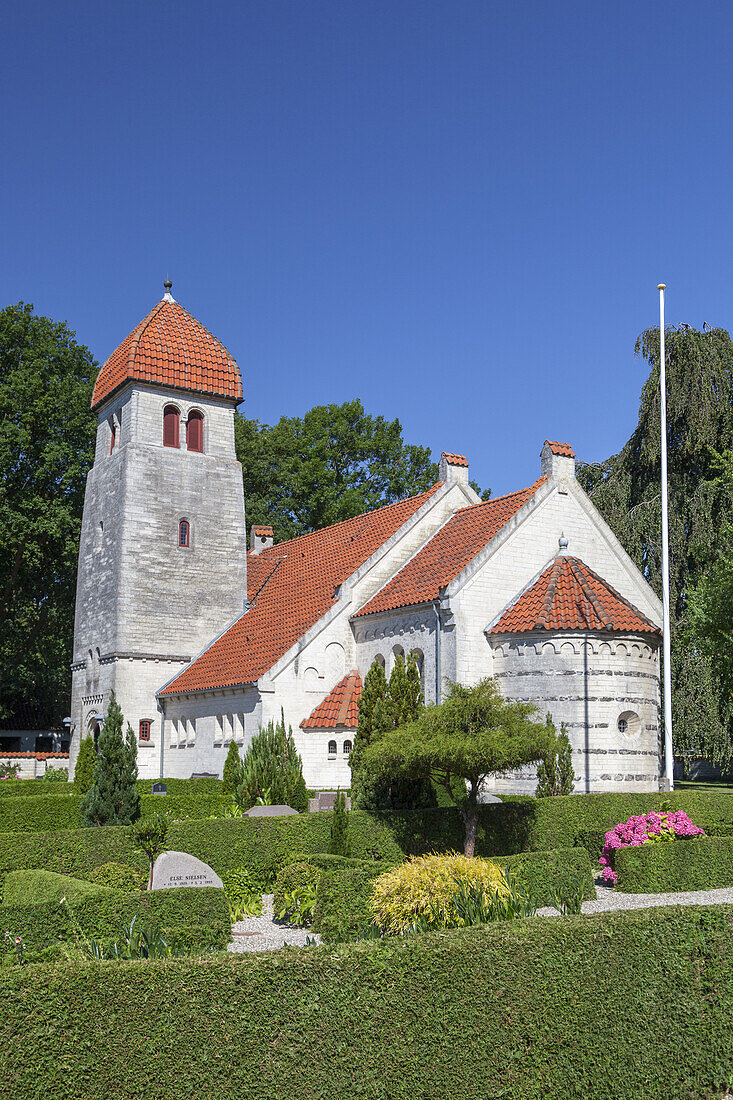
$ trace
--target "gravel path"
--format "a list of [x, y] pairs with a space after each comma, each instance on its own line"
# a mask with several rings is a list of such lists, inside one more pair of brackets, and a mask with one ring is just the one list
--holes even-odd
[[281, 948], [287, 945], [304, 946], [308, 937], [320, 943], [320, 936], [309, 929], [299, 928], [275, 923], [273, 916], [273, 894], [265, 894], [263, 898], [262, 916], [256, 917], [248, 917], [232, 925], [233, 938], [228, 947], [228, 951], [235, 953], [258, 952]]
[[[585, 901], [582, 906], [582, 914], [589, 914], [611, 911], [649, 908], [670, 905], [696, 905], [733, 904], [733, 887], [712, 890], [676, 893], [644, 894], [620, 893], [605, 885], [596, 883], [596, 900]], [[537, 916], [557, 916], [557, 910], [551, 907], [545, 907], [538, 910]]]

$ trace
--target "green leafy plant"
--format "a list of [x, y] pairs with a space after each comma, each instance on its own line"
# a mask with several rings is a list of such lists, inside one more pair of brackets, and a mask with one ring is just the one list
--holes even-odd
[[64, 768], [59, 768], [51, 766], [47, 766], [43, 778], [48, 781], [53, 782], [68, 782], [68, 770]]
[[130, 837], [135, 847], [144, 852], [149, 862], [149, 869], [148, 890], [152, 890], [153, 872], [155, 861], [160, 854], [165, 850], [168, 827], [167, 820], [163, 814], [158, 813], [153, 816], [146, 818], [134, 823], [130, 826]]
[[349, 814], [346, 810], [345, 794], [339, 789], [335, 800], [329, 845], [329, 854], [347, 857], [351, 857], [351, 843], [349, 835]]
[[24, 956], [25, 950], [25, 942], [21, 936], [14, 936], [9, 931], [5, 931], [3, 939], [4, 952], [13, 954], [18, 965], [23, 965], [25, 960]]
[[297, 926], [307, 925], [311, 923], [316, 908], [317, 896], [317, 885], [313, 883], [306, 883], [295, 887], [285, 894], [284, 903], [277, 914], [278, 920], [286, 920], [291, 924]]
[[0, 779], [9, 779], [13, 780], [17, 778], [19, 769], [19, 765], [7, 761], [0, 764]]
[[579, 915], [582, 911], [582, 904], [586, 897], [585, 884], [579, 877], [572, 877], [568, 882], [555, 884], [551, 889], [551, 904], [561, 915]]
[[572, 751], [565, 723], [561, 724], [560, 734], [558, 734], [551, 716], [548, 712], [545, 725], [549, 742], [549, 751], [538, 763], [537, 772], [538, 782], [536, 790], [536, 798], [567, 795], [572, 794], [577, 777], [572, 766]]
[[262, 894], [257, 888], [249, 872], [244, 868], [240, 868], [229, 871], [222, 876], [222, 880], [229, 905], [231, 922], [242, 920], [245, 916], [259, 916], [262, 911]]
[[137, 778], [137, 743], [129, 722], [123, 737], [123, 713], [112, 691], [107, 713], [98, 740], [98, 750], [92, 786], [83, 799], [81, 809], [85, 825], [113, 825], [128, 824], [136, 820], [140, 811], [140, 797], [135, 785]]

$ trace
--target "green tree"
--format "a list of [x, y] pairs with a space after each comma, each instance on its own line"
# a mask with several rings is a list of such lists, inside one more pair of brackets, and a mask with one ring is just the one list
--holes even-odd
[[236, 788], [241, 770], [241, 760], [238, 746], [236, 742], [232, 740], [230, 744], [223, 769], [222, 784], [222, 790], [224, 794], [229, 796], [233, 795]]
[[97, 418], [89, 410], [96, 365], [88, 349], [78, 344], [67, 325], [35, 314], [31, 305], [20, 303], [0, 310], [0, 616], [4, 625], [0, 642], [0, 722], [19, 728], [59, 726], [68, 707], [77, 557], [86, 473], [93, 460]]
[[[731, 509], [731, 486], [719, 476], [717, 455], [733, 448], [733, 341], [723, 328], [700, 332], [682, 324], [667, 329], [667, 390], [669, 466], [670, 590], [674, 747], [678, 756], [700, 755], [718, 764], [730, 761], [733, 750], [728, 709], [714, 674], [711, 657], [696, 644], [689, 623], [689, 593], [720, 554], [725, 524]], [[655, 591], [661, 597], [661, 543], [659, 345], [657, 328], [642, 333], [635, 347], [652, 368], [642, 390], [638, 425], [622, 451], [602, 464], [579, 466], [579, 480]]]
[[344, 792], [339, 789], [335, 800], [329, 844], [329, 854], [350, 857], [352, 853], [351, 842], [349, 834], [349, 816], [347, 811]]
[[358, 398], [339, 405], [316, 406], [300, 417], [283, 417], [273, 426], [240, 417], [235, 417], [235, 442], [237, 457], [242, 464], [248, 523], [272, 525], [279, 542], [427, 490], [438, 478], [438, 466], [431, 459], [429, 448], [403, 443], [401, 422], [367, 414]]
[[287, 805], [301, 812], [307, 811], [307, 792], [302, 773], [302, 761], [297, 751], [290, 726], [286, 729], [283, 712], [277, 724], [271, 721], [254, 736], [242, 761], [235, 796], [236, 804], [244, 811], [258, 803], [270, 805]]
[[126, 732], [123, 736], [124, 717], [113, 691], [107, 713], [98, 738], [97, 755], [92, 785], [82, 801], [81, 809], [85, 825], [125, 825], [137, 820], [140, 810], [140, 799], [136, 788], [137, 772], [137, 746], [133, 731], [128, 722]]
[[76, 763], [73, 782], [76, 794], [85, 795], [92, 786], [97, 758], [93, 737], [87, 737], [81, 741], [79, 752]]
[[576, 777], [572, 764], [572, 751], [565, 723], [561, 724], [559, 735], [551, 716], [548, 712], [545, 725], [550, 743], [549, 753], [539, 762], [537, 769], [538, 783], [536, 791], [536, 798], [554, 796], [567, 795], [573, 792]]
[[[504, 700], [493, 678], [486, 678], [472, 687], [451, 683], [447, 696], [441, 704], [428, 707], [418, 719], [407, 726], [385, 733], [367, 747], [364, 753], [364, 767], [378, 779], [387, 780], [395, 777], [431, 780], [442, 785], [449, 799], [457, 805], [465, 829], [464, 854], [473, 857], [479, 818], [479, 798], [484, 782], [492, 775], [509, 771], [537, 762], [549, 753], [550, 741], [546, 725], [534, 720], [535, 708], [533, 704]], [[452, 782], [457, 778], [464, 781], [461, 787]]]
[[133, 822], [130, 826], [130, 836], [134, 846], [145, 853], [149, 862], [148, 890], [152, 890], [154, 864], [157, 858], [166, 848], [166, 842], [168, 827], [165, 815], [161, 813]]
[[358, 724], [350, 761], [352, 772], [352, 799], [359, 809], [374, 813], [396, 811], [402, 812], [437, 805], [437, 800], [431, 783], [423, 779], [407, 776], [378, 777], [360, 766], [365, 747], [387, 732], [405, 725], [419, 717], [424, 708], [419, 669], [415, 655], [410, 653], [406, 661], [403, 655], [398, 655], [388, 682], [381, 664], [375, 661], [367, 673], [359, 706]]

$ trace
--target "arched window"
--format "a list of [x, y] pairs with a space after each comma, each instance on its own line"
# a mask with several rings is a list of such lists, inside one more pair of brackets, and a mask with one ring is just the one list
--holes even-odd
[[385, 669], [385, 657], [381, 654], [377, 653], [374, 658], [374, 663], [381, 665], [382, 669]]
[[163, 445], [167, 447], [179, 448], [179, 426], [180, 416], [179, 411], [174, 405], [169, 405], [165, 407], [163, 417]]
[[345, 740], [343, 744], [343, 751], [344, 755], [348, 755], [352, 750], [352, 742], [349, 740]]
[[178, 544], [180, 548], [190, 548], [190, 525], [188, 521], [183, 518], [179, 523], [179, 527]]
[[189, 415], [186, 426], [186, 440], [187, 450], [200, 453], [203, 452], [203, 415], [198, 410], [192, 410]]
[[328, 756], [336, 756], [337, 752], [337, 744], [335, 740], [331, 740], [328, 744]]

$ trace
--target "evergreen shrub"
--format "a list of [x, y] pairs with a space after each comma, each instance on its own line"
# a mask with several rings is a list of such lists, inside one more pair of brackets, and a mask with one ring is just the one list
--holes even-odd
[[[488, 1100], [578, 1100], [598, 1096], [614, 1100], [698, 1100], [723, 1094], [731, 1080], [730, 1021], [733, 1010], [733, 913], [728, 906], [659, 909], [550, 920], [528, 920], [372, 942], [278, 952], [116, 964], [12, 967], [0, 972], [0, 1048], [3, 1052], [3, 1081], [9, 1095], [50, 1100], [138, 1100], [140, 1096], [184, 1100], [204, 1094], [212, 1100], [298, 1100], [359, 1095], [377, 1100]], [[609, 1021], [643, 1021], [643, 1042], [638, 1026], [609, 1026]]]
[[89, 873], [89, 881], [102, 885], [121, 892], [137, 892], [144, 888], [145, 881], [135, 868], [127, 864], [111, 861], [97, 867]]
[[620, 891], [632, 893], [656, 893], [707, 890], [733, 886], [733, 836], [706, 836], [664, 844], [648, 844], [620, 849], [615, 854], [615, 865], [617, 876], [616, 888]]
[[137, 819], [140, 813], [139, 796], [135, 784], [137, 777], [137, 744], [134, 733], [129, 723], [123, 735], [123, 713], [112, 691], [108, 708], [98, 739], [96, 760], [92, 784], [82, 801], [81, 808], [84, 824], [91, 826], [104, 826], [128, 824]]
[[70, 902], [107, 892], [105, 884], [97, 884], [65, 875], [43, 870], [19, 870], [8, 874], [4, 880], [2, 897], [4, 906], [24, 906], [48, 903], [58, 904], [64, 896]]
[[[43, 831], [81, 827], [83, 823], [81, 807], [83, 796], [77, 795], [69, 784], [69, 793], [58, 794], [59, 788], [56, 784], [46, 784], [53, 794], [0, 799], [0, 831], [6, 832], [33, 831]], [[139, 800], [141, 815], [146, 817], [158, 812], [163, 813], [170, 819], [197, 818], [217, 811], [222, 803], [220, 793], [194, 791], [190, 793], [159, 795], [142, 795]]]
[[74, 771], [73, 784], [75, 793], [84, 797], [92, 785], [97, 756], [93, 738], [89, 736], [81, 741]]
[[374, 918], [369, 904], [375, 879], [395, 865], [377, 861], [369, 862], [365, 862], [331, 867], [323, 870], [318, 883], [315, 912], [313, 918], [313, 929], [320, 933], [325, 942], [338, 943], [360, 938], [365, 935], [373, 924]]

